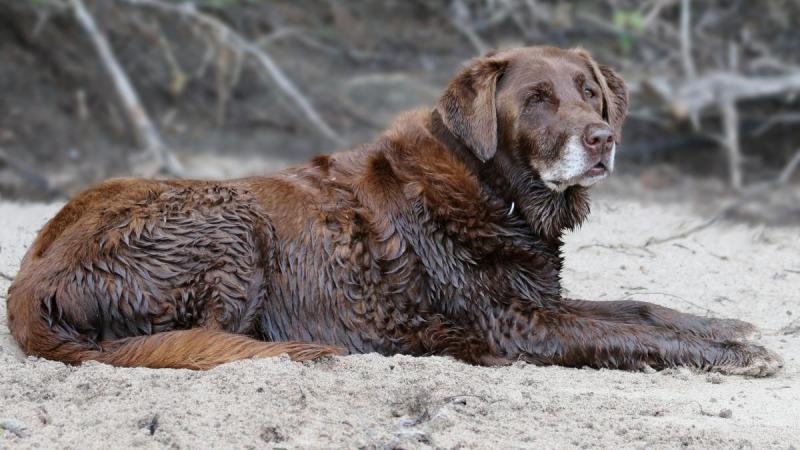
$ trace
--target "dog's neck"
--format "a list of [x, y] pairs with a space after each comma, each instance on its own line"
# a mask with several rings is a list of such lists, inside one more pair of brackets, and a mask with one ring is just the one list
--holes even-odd
[[547, 187], [529, 165], [515, 162], [511, 149], [499, 148], [494, 157], [486, 163], [482, 161], [447, 128], [438, 112], [434, 109], [431, 113], [428, 128], [432, 136], [451, 152], [459, 158], [477, 179], [482, 189], [491, 197], [499, 199], [507, 205], [509, 213], [521, 214], [536, 234], [547, 240], [558, 239], [564, 231], [573, 229], [580, 225], [589, 214], [589, 201], [587, 189], [581, 186], [572, 186], [561, 192], [554, 191]]

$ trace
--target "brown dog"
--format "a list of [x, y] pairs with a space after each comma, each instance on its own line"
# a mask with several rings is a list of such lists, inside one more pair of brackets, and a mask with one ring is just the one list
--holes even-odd
[[124, 366], [209, 368], [228, 361], [286, 353], [301, 361], [338, 352], [453, 356], [468, 363], [493, 365], [522, 360], [538, 364], [636, 369], [683, 366], [760, 376], [776, 372], [781, 359], [764, 348], [736, 340], [755, 330], [749, 324], [734, 320], [701, 318], [642, 302], [584, 302], [560, 297], [561, 233], [580, 224], [589, 212], [587, 187], [611, 173], [628, 99], [625, 83], [611, 69], [596, 64], [585, 51], [535, 47], [492, 53], [471, 62], [449, 85], [435, 110], [407, 113], [376, 142], [348, 152], [314, 158], [310, 163], [272, 175], [226, 182], [111, 180], [74, 197], [45, 227], [28, 252], [8, 295], [8, 318], [11, 331], [26, 353], [71, 363], [93, 360]]

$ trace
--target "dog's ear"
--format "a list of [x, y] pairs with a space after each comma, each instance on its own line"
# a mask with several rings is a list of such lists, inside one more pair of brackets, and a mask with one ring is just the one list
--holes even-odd
[[436, 109], [447, 128], [483, 162], [490, 160], [496, 154], [498, 139], [497, 115], [495, 95], [497, 82], [507, 67], [508, 61], [496, 58], [492, 53], [475, 59], [450, 82], [438, 103]]
[[625, 120], [628, 109], [628, 90], [622, 78], [609, 67], [604, 65], [599, 65], [598, 67], [608, 89], [604, 94], [604, 102], [607, 106], [606, 109], [609, 123], [615, 131], [616, 139], [620, 142], [622, 134], [622, 126]]
[[608, 66], [597, 64], [589, 54], [589, 53], [582, 49], [576, 49], [577, 53], [586, 60], [602, 90], [603, 98], [603, 117], [613, 129], [617, 141], [621, 141], [622, 131], [622, 126], [626, 117], [628, 108], [628, 90], [623, 79]]

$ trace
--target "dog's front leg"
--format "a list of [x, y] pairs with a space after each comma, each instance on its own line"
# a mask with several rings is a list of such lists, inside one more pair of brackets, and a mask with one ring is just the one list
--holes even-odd
[[536, 364], [635, 370], [641, 370], [650, 367], [658, 369], [680, 366], [686, 366], [732, 374], [764, 376], [774, 373], [782, 366], [781, 358], [761, 346], [735, 341], [714, 341], [690, 334], [652, 326], [600, 320], [544, 309], [535, 309], [531, 315], [507, 311], [493, 322], [505, 325], [494, 333], [496, 346], [506, 351], [506, 357], [522, 359]]
[[749, 323], [735, 319], [707, 318], [681, 312], [655, 304], [645, 302], [628, 300], [614, 301], [591, 301], [563, 299], [558, 302], [558, 308], [564, 312], [587, 318], [624, 323], [656, 326], [676, 331], [694, 334], [700, 337], [717, 340], [732, 340], [750, 337], [757, 332], [756, 327]]

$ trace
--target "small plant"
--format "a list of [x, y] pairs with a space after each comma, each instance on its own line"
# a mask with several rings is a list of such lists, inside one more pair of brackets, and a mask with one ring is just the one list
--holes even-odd
[[615, 10], [612, 19], [614, 26], [622, 30], [619, 36], [619, 45], [624, 53], [630, 53], [635, 43], [635, 38], [634, 33], [641, 33], [644, 29], [644, 18], [639, 11], [633, 10]]

